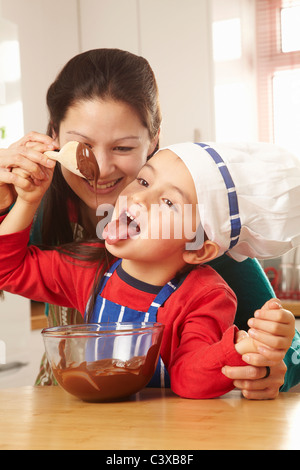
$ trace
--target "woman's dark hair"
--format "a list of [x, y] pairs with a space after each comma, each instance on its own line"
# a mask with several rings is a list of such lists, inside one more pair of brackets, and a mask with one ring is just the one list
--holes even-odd
[[[147, 60], [129, 52], [117, 49], [95, 49], [80, 54], [71, 59], [64, 67], [48, 90], [47, 95], [47, 104], [49, 112], [49, 122], [47, 132], [50, 136], [59, 135], [60, 124], [64, 119], [69, 108], [78, 102], [84, 100], [91, 100], [96, 98], [113, 100], [123, 102], [132, 107], [139, 116], [143, 125], [148, 129], [150, 139], [154, 139], [160, 129], [161, 117], [157, 84], [154, 74]], [[73, 241], [73, 234], [68, 213], [68, 206], [69, 202], [79, 211], [79, 199], [64, 180], [59, 165], [56, 165], [53, 181], [44, 198], [43, 207], [42, 239], [45, 244], [52, 246]]]
[[47, 105], [49, 110], [50, 118], [48, 133], [59, 133], [59, 126], [70, 107], [79, 101], [97, 98], [114, 100], [124, 102], [131, 106], [139, 115], [142, 123], [148, 129], [151, 139], [155, 137], [160, 127], [161, 119], [157, 86], [154, 74], [146, 59], [123, 50], [115, 49], [95, 49], [78, 55], [71, 59], [64, 67], [48, 90], [47, 95]]

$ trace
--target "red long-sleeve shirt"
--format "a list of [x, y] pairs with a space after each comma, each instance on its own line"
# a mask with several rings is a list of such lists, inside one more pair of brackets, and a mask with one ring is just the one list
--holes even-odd
[[[236, 328], [233, 324], [236, 310], [236, 299], [234, 294], [225, 282], [214, 270], [207, 266], [202, 266], [192, 271], [185, 280], [158, 311], [157, 320], [165, 325], [161, 351], [161, 356], [170, 376], [172, 390], [180, 396], [188, 398], [210, 398], [223, 395], [234, 388], [232, 381], [222, 375], [221, 368], [225, 365], [238, 366], [245, 365], [234, 346]], [[42, 251], [33, 246], [28, 247], [30, 228], [21, 232], [0, 237], [0, 289], [24, 296], [30, 299], [75, 308], [84, 314], [87, 303], [90, 297], [97, 266], [63, 257], [56, 251]], [[142, 291], [122, 280], [115, 271], [103, 291], [103, 296], [109, 300], [145, 312], [156, 296], [152, 293]]]

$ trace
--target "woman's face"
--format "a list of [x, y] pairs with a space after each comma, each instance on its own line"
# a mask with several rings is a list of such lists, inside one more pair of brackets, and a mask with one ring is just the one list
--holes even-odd
[[79, 198], [91, 209], [95, 209], [100, 204], [109, 204], [114, 205], [119, 194], [136, 176], [140, 169], [146, 161], [148, 156], [154, 151], [157, 140], [151, 142], [148, 130], [142, 124], [138, 115], [130, 106], [123, 102], [108, 100], [93, 99], [79, 102], [69, 108], [65, 118], [61, 123], [59, 131], [59, 143], [60, 147], [71, 141], [82, 142], [92, 149], [100, 168], [100, 174], [96, 190], [93, 183], [75, 175], [62, 167], [62, 172], [66, 181]]

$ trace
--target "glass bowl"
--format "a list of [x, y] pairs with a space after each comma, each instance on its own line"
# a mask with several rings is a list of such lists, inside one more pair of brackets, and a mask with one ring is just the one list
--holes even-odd
[[130, 323], [122, 322], [118, 323], [108, 323], [73, 325], [46, 328], [42, 332], [46, 353], [54, 375], [58, 383], [68, 392], [85, 401], [112, 401], [125, 398], [136, 393], [146, 386], [154, 374], [159, 356], [164, 325], [157, 323], [148, 322]]

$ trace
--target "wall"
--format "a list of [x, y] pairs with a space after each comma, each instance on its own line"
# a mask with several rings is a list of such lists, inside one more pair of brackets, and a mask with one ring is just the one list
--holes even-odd
[[2, 16], [17, 25], [20, 44], [20, 51], [22, 82], [22, 90], [24, 121], [24, 127], [25, 133], [34, 130], [41, 132], [45, 132], [47, 125], [47, 114], [45, 99], [47, 89], [59, 70], [69, 58], [78, 53], [79, 49], [78, 34], [78, 13], [76, 0], [1, 0], [1, 8]]
[[45, 104], [45, 95], [48, 87], [57, 73], [67, 60], [79, 52], [89, 49], [101, 47], [117, 47], [145, 56], [153, 67], [159, 84], [163, 115], [162, 144], [178, 141], [200, 139], [214, 140], [214, 132], [213, 79], [211, 57], [210, 12], [210, 0], [108, 0], [1, 0], [3, 17], [17, 24], [19, 31], [22, 77], [22, 88], [25, 132], [32, 130], [44, 132], [47, 125], [47, 114]]
[[124, 48], [141, 55], [148, 59], [156, 75], [159, 86], [163, 117], [162, 136], [161, 143], [163, 145], [180, 141], [201, 139], [214, 140], [213, 71], [211, 55], [210, 0], [204, 0], [136, 0], [80, 0], [81, 22], [81, 45], [84, 50], [96, 47], [115, 47]]
[[11, 143], [16, 141], [24, 133], [23, 116], [23, 109], [21, 87], [21, 72], [19, 46], [18, 29], [16, 25], [0, 16], [0, 126], [1, 130], [0, 135], [0, 147], [8, 147]]
[[213, 71], [211, 53], [211, 34], [210, 1], [189, 0], [184, 2], [177, 0], [155, 0], [145, 3], [141, 0], [141, 48], [143, 55], [148, 58], [157, 74], [164, 118], [163, 135], [167, 144], [187, 140], [214, 140]]
[[[124, 49], [136, 54], [141, 54], [139, 33], [140, 29], [139, 24], [139, 0], [78, 0], [79, 8], [80, 26], [80, 46], [82, 51], [101, 47]], [[149, 3], [149, 0], [144, 0], [144, 3]]]

